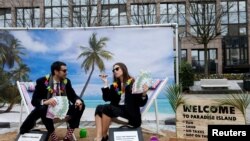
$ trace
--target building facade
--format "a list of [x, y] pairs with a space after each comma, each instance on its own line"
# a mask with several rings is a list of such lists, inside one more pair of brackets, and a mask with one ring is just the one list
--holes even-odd
[[[250, 19], [250, 0], [208, 0], [209, 2], [204, 5], [201, 0], [192, 1], [190, 0], [0, 0], [0, 28], [11, 27], [54, 27], [58, 28], [65, 27], [81, 27], [104, 26], [136, 25], [155, 24], [178, 23], [180, 52], [182, 60], [188, 61], [196, 72], [204, 73], [204, 45], [190, 41], [190, 36], [197, 35], [199, 31], [197, 27], [199, 27], [199, 17], [204, 18], [201, 22], [206, 23], [207, 27], [213, 27], [220, 34], [210, 41], [207, 47], [208, 49], [209, 67], [210, 73], [241, 73], [250, 72], [250, 62], [249, 58], [250, 52], [249, 48], [250, 44], [250, 21], [247, 19]], [[219, 17], [219, 22], [211, 22], [212, 24], [208, 24], [206, 20], [208, 15], [216, 17]], [[197, 11], [191, 10], [192, 12], [197, 14], [198, 20], [191, 16], [189, 7], [195, 3], [196, 8]], [[223, 11], [221, 15], [219, 16], [218, 11]]]

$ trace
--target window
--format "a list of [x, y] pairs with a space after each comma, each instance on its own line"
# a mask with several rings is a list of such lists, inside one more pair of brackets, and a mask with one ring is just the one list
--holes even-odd
[[[217, 1], [200, 1], [198, 2], [194, 2], [190, 3], [190, 7], [188, 9], [190, 16], [190, 22], [191, 26], [190, 33], [195, 36], [205, 36], [203, 35], [209, 36], [213, 36], [217, 34], [216, 24], [216, 4], [215, 2]], [[207, 28], [204, 28], [205, 27]]]
[[248, 56], [246, 52], [249, 50], [247, 50], [248, 42], [247, 37], [224, 37], [222, 43], [222, 44], [224, 51], [225, 58], [224, 65], [227, 66], [237, 65], [246, 64], [248, 63]]
[[190, 9], [191, 13], [190, 18], [190, 23], [193, 25], [208, 25], [215, 24], [215, 12], [216, 14], [215, 9], [216, 9], [215, 7], [215, 3], [204, 2], [204, 3], [202, 2], [200, 3], [191, 3]]
[[[192, 66], [195, 72], [202, 73], [203, 73], [205, 68], [204, 69], [205, 65], [205, 58], [204, 53], [205, 53], [203, 49], [194, 49], [194, 51], [193, 49], [191, 53], [192, 55]], [[208, 69], [210, 73], [216, 73], [216, 71], [217, 63], [216, 65], [217, 59], [217, 50], [215, 49], [208, 49]]]
[[178, 23], [180, 27], [181, 26], [186, 24], [185, 17], [185, 4], [177, 3], [179, 4], [167, 3], [161, 3], [160, 6], [160, 23]]
[[225, 36], [231, 36], [246, 35], [247, 33], [246, 34], [247, 28], [246, 30], [247, 24], [247, 16], [246, 1], [241, 0], [239, 1], [222, 1], [221, 4], [223, 15], [221, 19], [221, 23], [223, 28], [221, 28], [222, 35]]
[[[119, 2], [119, 0], [109, 0], [109, 3], [112, 4], [118, 4]], [[120, 1], [121, 1], [122, 0], [120, 0]]]
[[93, 4], [89, 5], [88, 1], [83, 3], [82, 1], [81, 5], [73, 6], [73, 26], [83, 27], [90, 26], [95, 26], [97, 23], [97, 6]]
[[0, 27], [11, 27], [11, 9], [9, 8], [2, 8], [4, 9], [0, 9]]
[[[182, 61], [187, 61], [187, 49], [182, 49], [180, 53], [178, 54], [180, 54], [179, 57], [181, 60]], [[177, 55], [176, 54], [176, 50], [174, 48], [174, 55]], [[176, 57], [177, 56], [175, 56], [175, 57]]]
[[[50, 6], [68, 6], [69, 5], [68, 0], [44, 0], [45, 7]], [[75, 1], [77, 0], [73, 0]]]
[[134, 5], [135, 4], [131, 5], [131, 23], [132, 25], [145, 24], [152, 24], [156, 23], [156, 4], [140, 4]]
[[246, 23], [247, 22], [246, 19], [247, 19], [246, 16], [246, 10], [247, 12], [246, 7], [246, 2], [244, 1], [239, 1], [239, 23]]
[[186, 49], [182, 49], [181, 52], [181, 61], [187, 61], [187, 50]]
[[40, 25], [40, 9], [38, 8], [17, 8], [16, 11], [17, 18], [16, 19], [16, 26], [19, 27], [39, 27]]
[[97, 5], [97, 1], [99, 0], [73, 0], [73, 5], [77, 5], [75, 6], [82, 5]]
[[114, 0], [112, 1], [110, 0], [110, 2], [109, 4], [103, 3], [102, 6], [102, 20], [101, 18], [102, 22], [102, 25], [124, 25], [128, 24], [127, 19], [126, 9], [126, 5], [125, 3], [121, 3], [119, 4], [118, 0]]
[[69, 17], [68, 5], [68, 1], [66, 0], [54, 0], [48, 1], [50, 0], [45, 0], [45, 27], [68, 27], [69, 25], [69, 21], [68, 17]]

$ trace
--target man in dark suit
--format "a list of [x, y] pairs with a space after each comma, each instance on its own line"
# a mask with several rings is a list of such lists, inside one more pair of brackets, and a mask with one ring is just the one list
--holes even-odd
[[58, 141], [58, 137], [56, 135], [54, 126], [53, 119], [46, 117], [48, 106], [54, 106], [57, 104], [54, 96], [66, 96], [69, 101], [69, 108], [67, 114], [69, 126], [67, 130], [66, 136], [64, 137], [64, 141], [72, 140], [72, 136], [74, 129], [79, 127], [80, 120], [84, 110], [85, 106], [83, 100], [77, 95], [72, 87], [71, 82], [67, 77], [66, 79], [67, 73], [67, 67], [65, 63], [59, 61], [55, 61], [51, 66], [51, 74], [40, 78], [36, 80], [36, 85], [35, 90], [33, 94], [31, 103], [35, 108], [28, 116], [23, 123], [20, 129], [20, 134], [26, 133], [33, 128], [37, 120], [41, 118], [43, 123], [48, 131], [49, 136], [51, 137], [52, 141]]

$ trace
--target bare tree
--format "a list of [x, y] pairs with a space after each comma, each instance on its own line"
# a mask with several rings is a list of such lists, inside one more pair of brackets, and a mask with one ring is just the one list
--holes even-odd
[[[216, 0], [204, 0], [200, 1], [196, 0], [187, 0], [186, 3], [186, 15], [181, 15], [185, 17], [186, 25], [186, 26], [190, 27], [190, 31], [187, 31], [187, 35], [190, 40], [191, 41], [196, 44], [200, 44], [204, 46], [204, 72], [206, 77], [208, 77], [208, 46], [209, 42], [221, 35], [220, 23], [222, 18], [226, 13], [225, 9], [220, 3], [216, 3]], [[227, 7], [230, 8], [231, 6]]]

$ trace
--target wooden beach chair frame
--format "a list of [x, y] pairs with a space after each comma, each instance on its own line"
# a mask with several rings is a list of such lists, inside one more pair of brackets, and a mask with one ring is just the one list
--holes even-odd
[[[168, 77], [164, 78], [166, 79], [161, 80], [160, 84], [158, 85], [156, 89], [150, 90], [148, 92], [148, 100], [145, 106], [141, 108], [141, 116], [144, 117], [146, 113], [147, 113], [149, 109], [152, 105], [154, 102], [154, 108], [156, 123], [156, 131], [154, 131], [151, 129], [147, 128], [142, 125], [142, 130], [143, 128], [145, 132], [154, 133], [156, 133], [160, 135], [165, 136], [165, 134], [160, 132], [159, 130], [159, 126], [158, 111], [157, 98], [160, 93], [164, 88], [167, 83], [168, 79]], [[121, 124], [128, 125], [128, 119], [122, 118], [124, 117], [116, 117], [118, 118], [113, 118], [112, 121], [116, 123]]]
[[[31, 96], [29, 95], [29, 91], [33, 91], [31, 89], [35, 90], [34, 89], [36, 84], [35, 82], [22, 82], [18, 81], [16, 82], [17, 84], [18, 90], [20, 94], [21, 98], [21, 104], [20, 113], [19, 126], [19, 130], [23, 121], [22, 116], [23, 118], [23, 107], [24, 107], [26, 112], [28, 113], [26, 114], [30, 114], [30, 113], [34, 108], [34, 107], [31, 103]], [[66, 122], [67, 127], [67, 129], [69, 125], [68, 125], [66, 117], [65, 119], [56, 119], [54, 120], [54, 124], [55, 128], [59, 127], [61, 125]], [[74, 133], [73, 134], [73, 138], [75, 141], [77, 140]], [[37, 123], [41, 122], [40, 118], [37, 122]], [[30, 90], [28, 89], [31, 88]]]

